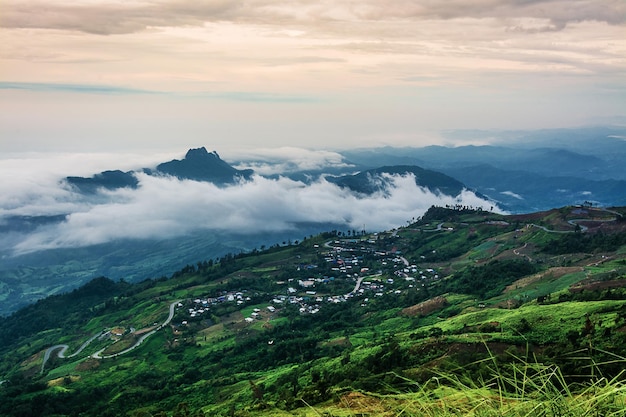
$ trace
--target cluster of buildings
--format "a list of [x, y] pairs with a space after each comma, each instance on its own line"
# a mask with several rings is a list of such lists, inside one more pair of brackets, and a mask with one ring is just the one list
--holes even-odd
[[[345, 239], [328, 242], [323, 249], [316, 245], [325, 264], [301, 264], [296, 266], [297, 275], [301, 277], [278, 283], [286, 286], [285, 292], [281, 294], [268, 295], [267, 306], [262, 309], [256, 308], [244, 321], [250, 323], [265, 317], [288, 305], [295, 305], [301, 314], [316, 314], [327, 304], [343, 303], [354, 297], [362, 297], [361, 305], [367, 305], [371, 297], [382, 297], [386, 295], [398, 295], [405, 291], [416, 291], [430, 280], [439, 278], [436, 269], [422, 269], [406, 260], [398, 250], [384, 251], [376, 249], [376, 240], [363, 240]], [[251, 300], [244, 291], [223, 292], [220, 296], [213, 298], [200, 298], [190, 301], [187, 311], [190, 319], [200, 317], [209, 311], [212, 305], [220, 303], [235, 303], [242, 306]], [[342, 288], [350, 287], [344, 294], [333, 294], [327, 284], [343, 282]]]
[[[237, 292], [223, 292], [219, 297], [197, 298], [192, 300], [188, 308], [189, 318], [195, 318], [204, 314], [207, 313], [212, 305], [228, 302], [236, 303], [238, 305], [242, 305], [252, 300], [249, 296], [246, 296], [244, 292], [239, 291]], [[179, 302], [178, 307], [182, 308], [184, 306]]]

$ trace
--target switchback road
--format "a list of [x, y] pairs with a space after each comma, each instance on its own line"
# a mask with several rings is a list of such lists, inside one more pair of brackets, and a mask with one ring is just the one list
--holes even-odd
[[[133, 350], [139, 346], [149, 337], [169, 324], [174, 317], [176, 305], [181, 301], [177, 300], [170, 304], [169, 309], [169, 314], [166, 320], [156, 328], [140, 337], [132, 346], [118, 353], [110, 355], [102, 355], [102, 352], [107, 348], [104, 348], [89, 356], [96, 359], [104, 359], [114, 357], [125, 354]], [[102, 331], [83, 343], [78, 350], [70, 355], [65, 356], [65, 352], [69, 349], [69, 346], [65, 344], [60, 344], [50, 347], [45, 351], [41, 369], [41, 373], [43, 373], [47, 362], [54, 351], [58, 350], [57, 356], [60, 358], [70, 358], [78, 355], [93, 341], [105, 333], [107, 331]]]

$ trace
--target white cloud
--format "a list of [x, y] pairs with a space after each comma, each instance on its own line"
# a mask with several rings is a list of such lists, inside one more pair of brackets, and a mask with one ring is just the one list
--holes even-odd
[[501, 194], [509, 196], [515, 198], [519, 200], [523, 200], [524, 198], [520, 195], [511, 191], [503, 191], [505, 192], [501, 192]]
[[231, 158], [235, 158], [240, 161], [236, 168], [253, 168], [257, 174], [266, 175], [278, 174], [309, 170], [319, 170], [325, 168], [344, 168], [352, 166], [345, 161], [343, 156], [336, 152], [321, 150], [314, 150], [292, 147], [279, 147], [281, 148], [249, 149], [232, 149], [229, 153]]
[[121, 239], [154, 239], [179, 236], [198, 230], [211, 230], [236, 234], [297, 230], [297, 223], [333, 223], [360, 230], [364, 227], [368, 230], [384, 230], [400, 226], [413, 217], [419, 217], [432, 205], [460, 204], [487, 208], [494, 204], [483, 200], [467, 190], [457, 197], [436, 195], [415, 185], [414, 177], [390, 177], [393, 187], [385, 193], [362, 198], [323, 180], [308, 185], [282, 177], [275, 180], [257, 176], [251, 181], [223, 188], [218, 187], [210, 183], [174, 179], [169, 177], [153, 177], [139, 172], [140, 185], [138, 189], [121, 189], [113, 191], [102, 191], [96, 200], [79, 199], [75, 194], [73, 202], [65, 190], [59, 196], [51, 192], [49, 198], [37, 200], [40, 211], [48, 207], [58, 213], [60, 203], [57, 199], [71, 203], [63, 208], [73, 210], [62, 223], [38, 228], [13, 245], [15, 253], [20, 254], [47, 249], [86, 246]]

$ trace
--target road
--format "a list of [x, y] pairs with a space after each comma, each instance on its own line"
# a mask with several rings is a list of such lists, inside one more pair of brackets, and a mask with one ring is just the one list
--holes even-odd
[[69, 349], [69, 346], [65, 344], [61, 344], [57, 345], [51, 347], [46, 350], [42, 364], [41, 373], [45, 372], [44, 371], [46, 362], [48, 361], [53, 351], [58, 350], [57, 356], [60, 358], [70, 358], [75, 356], [79, 354], [94, 340], [103, 334], [106, 331], [103, 331], [96, 334], [82, 344], [78, 350], [71, 355], [65, 356], [65, 352]]
[[520, 249], [521, 250], [525, 249], [528, 245], [528, 243], [525, 243], [521, 248], [513, 249], [513, 253], [518, 256], [527, 258], [529, 262], [532, 262], [532, 258], [529, 256], [525, 254], [520, 253]]
[[[104, 348], [89, 356], [96, 359], [105, 359], [121, 355], [130, 352], [139, 346], [149, 337], [169, 324], [174, 317], [176, 305], [181, 301], [177, 300], [170, 304], [169, 309], [169, 314], [167, 318], [163, 323], [153, 330], [143, 335], [130, 347], [122, 351], [112, 355], [101, 355], [106, 348]], [[78, 350], [70, 355], [65, 356], [65, 352], [69, 349], [69, 346], [65, 344], [60, 344], [50, 347], [45, 351], [41, 369], [41, 373], [43, 373], [47, 362], [54, 351], [59, 350], [57, 354], [58, 358], [70, 358], [78, 355], [94, 340], [106, 332], [104, 331], [98, 333], [82, 344]]]
[[[544, 226], [532, 223], [530, 226], [542, 229], [544, 231], [550, 233], [564, 234], [573, 233], [576, 231], [572, 230], [551, 230]], [[578, 224], [574, 222], [581, 221], [585, 221], [585, 219], [577, 219], [573, 220], [569, 220], [568, 223], [569, 224], [575, 227]], [[585, 232], [588, 228], [586, 226], [578, 225], [580, 226], [580, 230], [581, 232]]]
[[351, 294], [355, 294], [357, 293], [364, 278], [365, 277], [358, 277], [357, 280], [355, 287], [351, 292], [346, 295], [348, 296]]
[[432, 232], [441, 231], [444, 223], [439, 223], [435, 229], [422, 229], [423, 232]]
[[170, 304], [169, 311], [169, 315], [167, 319], [160, 325], [155, 329], [141, 336], [133, 345], [126, 349], [120, 352], [110, 355], [102, 355], [102, 352], [107, 348], [104, 348], [95, 353], [91, 355], [92, 358], [97, 359], [105, 359], [114, 357], [122, 355], [127, 353], [133, 350], [142, 344], [145, 340], [170, 323], [174, 317], [176, 305], [180, 302], [180, 299]]

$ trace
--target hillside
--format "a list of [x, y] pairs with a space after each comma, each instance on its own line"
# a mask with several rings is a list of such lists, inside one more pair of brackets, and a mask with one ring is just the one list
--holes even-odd
[[428, 189], [436, 193], [441, 193], [453, 196], [460, 194], [465, 187], [462, 183], [453, 178], [439, 172], [424, 169], [417, 166], [399, 165], [401, 166], [387, 166], [363, 171], [353, 175], [346, 175], [335, 177], [327, 177], [327, 180], [340, 186], [362, 194], [371, 194], [375, 192], [385, 191], [388, 187], [388, 180], [385, 179], [385, 175], [393, 176], [391, 175], [403, 176], [410, 175], [414, 176], [417, 185]]
[[[601, 415], [621, 415], [626, 399], [623, 372], [626, 356], [626, 207], [605, 210], [584, 205], [522, 215], [502, 215], [461, 206], [432, 208], [416, 222], [390, 232], [371, 234], [356, 230], [334, 231], [262, 250], [190, 264], [169, 277], [132, 284], [100, 278], [68, 294], [49, 297], [0, 320], [0, 416], [88, 415], [92, 416], [207, 415], [370, 415], [469, 415], [489, 406], [501, 412], [481, 415], [525, 415], [523, 407], [581, 409], [585, 403]], [[519, 414], [506, 414], [503, 410], [517, 407]]]

